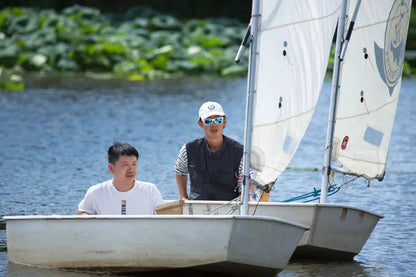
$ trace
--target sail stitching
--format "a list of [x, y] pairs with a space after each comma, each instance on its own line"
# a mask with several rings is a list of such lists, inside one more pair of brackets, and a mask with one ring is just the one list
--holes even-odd
[[337, 120], [343, 120], [355, 118], [360, 117], [366, 114], [372, 113], [373, 112], [378, 111], [390, 105], [396, 103], [398, 99], [396, 98], [389, 102], [387, 102], [383, 105], [374, 110], [359, 114], [351, 116], [340, 117], [338, 118], [337, 116]]
[[[386, 24], [386, 22], [395, 20], [396, 19], [401, 17], [401, 14], [390, 18], [388, 19], [390, 20], [385, 20], [373, 23], [373, 24], [364, 25], [359, 27], [355, 27], [354, 30], [354, 31], [364, 29], [368, 27], [370, 27], [382, 24]], [[406, 12], [407, 14], [409, 11], [409, 9], [407, 9]]]
[[286, 24], [273, 27], [261, 29], [262, 31], [266, 31], [276, 29], [283, 28], [292, 25], [302, 24], [307, 22], [318, 21], [322, 19], [328, 18], [339, 12], [340, 6], [334, 10], [334, 11], [324, 16], [310, 19], [293, 22], [288, 23]]
[[265, 127], [277, 124], [281, 122], [284, 122], [290, 120], [294, 118], [300, 117], [304, 115], [314, 111], [316, 107], [316, 104], [315, 106], [308, 110], [302, 113], [300, 113], [295, 116], [287, 117], [289, 118], [279, 121], [275, 121], [270, 123], [254, 125], [253, 128], [258, 128]]
[[341, 157], [351, 160], [363, 162], [370, 164], [373, 164], [384, 165], [382, 166], [386, 165], [386, 162], [377, 162], [364, 159], [355, 158], [347, 155], [338, 154], [339, 157]]

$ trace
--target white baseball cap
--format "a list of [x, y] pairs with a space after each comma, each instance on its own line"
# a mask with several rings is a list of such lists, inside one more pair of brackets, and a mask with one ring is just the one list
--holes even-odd
[[225, 114], [222, 107], [219, 103], [210, 101], [209, 101], [202, 104], [199, 110], [199, 117], [203, 120], [213, 115], [225, 116]]

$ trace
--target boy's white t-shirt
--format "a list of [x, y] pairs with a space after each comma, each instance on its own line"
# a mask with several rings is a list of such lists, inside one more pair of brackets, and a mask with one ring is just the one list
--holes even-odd
[[135, 180], [135, 184], [132, 189], [126, 192], [121, 192], [116, 189], [113, 184], [113, 180], [109, 180], [93, 186], [88, 189], [83, 200], [82, 200], [78, 206], [79, 210], [86, 212], [91, 215], [150, 215], [154, 214], [154, 207], [163, 203], [163, 199], [157, 187], [152, 183]]

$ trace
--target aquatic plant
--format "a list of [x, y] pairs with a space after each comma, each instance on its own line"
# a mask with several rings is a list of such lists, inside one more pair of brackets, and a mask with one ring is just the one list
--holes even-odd
[[[136, 6], [123, 13], [117, 14], [103, 14], [97, 8], [74, 5], [59, 12], [47, 9], [41, 10], [22, 7], [11, 7], [0, 10], [0, 88], [20, 89], [24, 87], [24, 72], [58, 73], [89, 73], [111, 75], [136, 81], [192, 75], [206, 75], [226, 77], [239, 77], [247, 75], [247, 51], [240, 63], [236, 66], [234, 59], [246, 29], [246, 24], [229, 18], [191, 19], [184, 20], [146, 7]], [[414, 10], [411, 15], [406, 57], [403, 72], [405, 77], [414, 77], [416, 56], [414, 49], [416, 17]], [[332, 70], [332, 55], [329, 61], [329, 70]]]
[[180, 20], [170, 15], [162, 14], [147, 8], [137, 7], [123, 14], [103, 14], [95, 8], [76, 5], [65, 9], [61, 13], [51, 10], [37, 10], [30, 8], [13, 7], [0, 10], [0, 64], [4, 67], [2, 71], [11, 70], [17, 66], [27, 72], [94, 72], [111, 73], [132, 80], [139, 80], [198, 74], [205, 74], [223, 76], [243, 76], [247, 71], [247, 63], [236, 66], [233, 61], [246, 25], [234, 20], [214, 19], [202, 19]]

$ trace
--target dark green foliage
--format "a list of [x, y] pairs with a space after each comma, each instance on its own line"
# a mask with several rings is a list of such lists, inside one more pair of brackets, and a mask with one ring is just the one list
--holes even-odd
[[7, 68], [18, 66], [27, 71], [35, 71], [50, 72], [54, 71], [97, 72], [110, 72], [135, 80], [148, 79], [188, 74], [209, 74], [229, 76], [244, 75], [247, 70], [247, 63], [234, 67], [233, 60], [241, 41], [245, 25], [234, 20], [205, 20], [199, 19], [183, 20], [143, 7], [135, 7], [122, 14], [102, 14], [98, 9], [77, 5], [63, 9], [60, 13], [50, 10], [39, 11], [29, 8], [6, 8], [0, 12], [0, 35], [4, 37], [0, 41], [0, 64]]
[[[61, 11], [47, 9], [37, 10], [33, 8], [11, 7], [0, 10], [0, 63], [3, 79], [11, 75], [16, 80], [18, 75], [25, 71], [44, 72], [69, 72], [82, 73], [87, 72], [110, 73], [132, 80], [139, 80], [198, 74], [216, 75], [226, 77], [247, 76], [247, 51], [239, 65], [234, 64], [234, 59], [246, 29], [246, 25], [230, 18], [204, 19], [183, 19], [141, 6], [130, 7], [122, 13], [102, 13], [99, 9], [79, 5], [63, 6]], [[405, 66], [403, 71], [405, 76], [415, 75], [416, 58], [416, 15], [414, 9], [411, 14]], [[330, 70], [332, 60], [328, 63]]]

